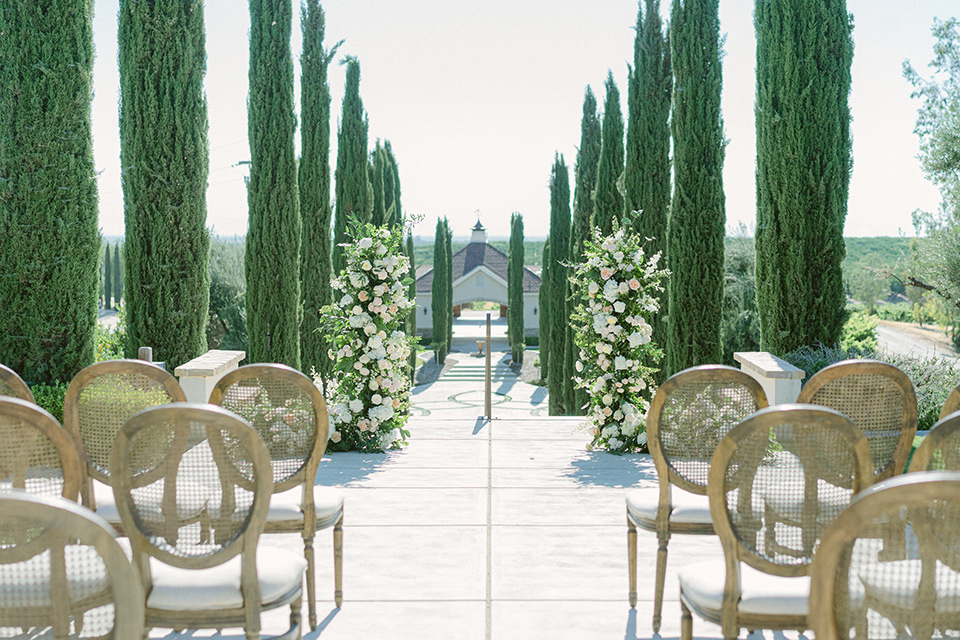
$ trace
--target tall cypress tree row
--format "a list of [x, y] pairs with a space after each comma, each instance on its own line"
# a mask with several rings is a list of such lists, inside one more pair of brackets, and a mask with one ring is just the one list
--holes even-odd
[[113, 295], [113, 274], [114, 270], [112, 264], [110, 246], [107, 242], [104, 252], [104, 309], [112, 309], [111, 299]]
[[333, 266], [335, 275], [344, 269], [343, 247], [339, 246], [347, 241], [348, 222], [354, 217], [361, 222], [370, 222], [372, 215], [372, 192], [368, 174], [368, 122], [359, 93], [360, 75], [360, 63], [355, 57], [349, 56], [345, 61], [347, 66], [345, 92], [342, 103], [342, 110], [338, 134], [337, 164], [335, 171], [335, 200], [336, 204], [334, 228]]
[[300, 328], [301, 368], [308, 373], [314, 368], [325, 380], [331, 367], [327, 354], [328, 346], [320, 327], [320, 308], [332, 302], [331, 277], [331, 220], [330, 167], [329, 162], [330, 140], [331, 98], [328, 80], [328, 67], [341, 43], [334, 44], [329, 50], [324, 48], [325, 15], [319, 0], [306, 0], [300, 9], [303, 46], [301, 57], [301, 156], [298, 175], [299, 205], [302, 222], [301, 269], [303, 319]]
[[98, 224], [96, 173], [93, 160], [90, 115], [93, 63], [92, 0], [68, 0], [56, 3], [31, 0], [5, 0], [0, 5], [0, 212], [0, 325], [0, 360], [32, 383], [67, 381], [94, 359], [101, 240]]
[[294, 112], [293, 69], [290, 42], [292, 23], [291, 0], [250, 0], [251, 23], [248, 116], [251, 168], [248, 190], [249, 223], [245, 252], [247, 320], [251, 362], [277, 362], [296, 368], [300, 367], [300, 260], [301, 226], [294, 140], [296, 121]]
[[668, 374], [691, 366], [722, 361], [722, 348], [720, 332], [724, 283], [725, 201], [722, 180], [725, 141], [720, 111], [722, 82], [718, 0], [673, 0], [670, 30], [671, 55], [674, 74], [674, 102], [671, 122], [674, 148], [674, 188], [667, 246], [668, 263], [672, 273], [668, 285], [671, 304], [666, 349]]
[[447, 292], [446, 279], [449, 273], [449, 268], [446, 262], [445, 244], [447, 239], [446, 218], [438, 219], [435, 232], [433, 278], [431, 289], [432, 331], [432, 341], [437, 362], [443, 364], [449, 348], [447, 340], [447, 314], [452, 312], [446, 298]]
[[568, 171], [562, 155], [556, 154], [550, 180], [551, 220], [550, 229], [551, 247], [550, 292], [553, 297], [551, 302], [550, 333], [551, 338], [550, 347], [548, 382], [549, 411], [550, 415], [563, 415], [567, 406], [565, 388], [569, 373], [566, 369], [567, 329], [571, 307], [567, 298], [568, 268], [564, 265], [569, 261], [570, 227], [571, 220], [570, 205], [570, 191]]
[[[638, 11], [634, 49], [634, 63], [629, 75], [628, 96], [628, 114], [625, 177], [625, 206], [627, 212], [642, 211], [641, 215], [634, 218], [633, 228], [641, 237], [649, 238], [646, 244], [647, 256], [666, 249], [671, 180], [669, 115], [671, 99], [672, 73], [669, 50], [669, 42], [661, 24], [659, 0], [644, 0], [645, 8]], [[663, 345], [667, 335], [667, 322], [669, 299], [666, 291], [661, 294], [660, 311], [654, 316], [652, 325], [654, 342]], [[666, 378], [662, 369], [654, 376], [660, 381]]]
[[551, 238], [548, 236], [545, 242], [542, 255], [541, 283], [538, 296], [539, 308], [539, 326], [538, 345], [540, 365], [540, 374], [541, 380], [549, 381], [549, 364], [552, 348], [552, 320], [554, 297], [550, 287], [553, 281], [551, 272], [553, 268]]
[[206, 61], [203, 3], [198, 0], [121, 0], [119, 14], [120, 120], [121, 162], [123, 173], [127, 304], [126, 355], [134, 358], [139, 346], [153, 346], [155, 359], [166, 361], [169, 370], [205, 352], [209, 299], [209, 237], [206, 225], [206, 194], [208, 170], [207, 109], [203, 89]]
[[371, 221], [375, 226], [384, 226], [393, 227], [395, 223], [394, 213], [396, 205], [394, 203], [395, 194], [394, 183], [395, 171], [391, 163], [392, 159], [378, 138], [370, 159], [370, 171], [369, 175], [373, 192], [373, 201]]
[[511, 230], [508, 248], [508, 281], [507, 285], [508, 295], [508, 341], [511, 351], [512, 362], [522, 363], [524, 347], [524, 293], [523, 289], [524, 263], [524, 235], [522, 214], [514, 212], [511, 217]]
[[122, 264], [120, 252], [120, 244], [118, 243], [114, 245], [113, 264], [113, 289], [114, 305], [117, 305], [121, 303], [123, 289]]
[[453, 292], [452, 261], [452, 230], [447, 219], [444, 219], [445, 227], [444, 260], [446, 272], [444, 282], [446, 289], [445, 295], [446, 309], [446, 343], [448, 352], [452, 350], [453, 314], [453, 304], [452, 306]]
[[395, 227], [400, 227], [404, 225], [405, 218], [403, 214], [401, 202], [401, 188], [399, 174], [399, 167], [391, 145], [390, 141], [386, 140], [384, 144], [384, 149], [392, 171], [392, 176], [391, 183], [393, 187], [393, 194], [392, 198], [393, 208], [393, 214], [387, 221], [388, 226]]
[[614, 80], [612, 73], [608, 71], [605, 87], [606, 92], [602, 125], [602, 141], [594, 195], [594, 207], [592, 225], [598, 227], [605, 236], [612, 231], [613, 219], [618, 221], [623, 217], [624, 201], [618, 184], [624, 169], [624, 129], [619, 92]]
[[[408, 287], [408, 295], [412, 300], [416, 300], [416, 270], [414, 245], [412, 233], [408, 233], [405, 248], [405, 252], [409, 260], [409, 267], [408, 276], [410, 280]], [[417, 337], [417, 309], [415, 305], [409, 313], [407, 318], [405, 327], [407, 335], [413, 337]], [[411, 349], [409, 362], [411, 382], [414, 381], [417, 359], [417, 348]]]
[[756, 291], [761, 325], [761, 348], [779, 354], [819, 342], [830, 346], [839, 340], [845, 313], [845, 295], [841, 267], [845, 254], [843, 231], [847, 208], [851, 162], [850, 114], [848, 102], [851, 84], [852, 22], [843, 0], [810, 3], [797, 0], [778, 0], [774, 2], [756, 2], [754, 15], [757, 43], [756, 129], [757, 135], [757, 170]]
[[[593, 207], [593, 193], [595, 186], [602, 141], [601, 121], [597, 113], [597, 103], [592, 89], [588, 86], [585, 91], [581, 124], [581, 135], [575, 167], [575, 185], [573, 203], [573, 216], [570, 238], [570, 263], [578, 263], [582, 261], [584, 240], [590, 237]], [[586, 390], [575, 388], [568, 408], [568, 415], [582, 415], [582, 408], [588, 401]], [[580, 354], [574, 343], [572, 329], [568, 324], [567, 331], [568, 337], [570, 366], [572, 367]], [[573, 294], [568, 283], [568, 298]]]

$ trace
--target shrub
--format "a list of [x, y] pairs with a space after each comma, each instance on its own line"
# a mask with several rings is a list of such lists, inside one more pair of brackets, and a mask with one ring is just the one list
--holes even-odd
[[843, 328], [841, 335], [840, 345], [842, 350], [857, 352], [874, 352], [877, 348], [877, 323], [875, 319], [865, 314], [856, 313], [850, 315]]
[[98, 323], [96, 330], [95, 363], [116, 359], [124, 358], [124, 350], [126, 327], [126, 317], [123, 307], [118, 303], [116, 307], [117, 311], [117, 323], [112, 327], [106, 327]]
[[57, 381], [49, 383], [40, 383], [31, 385], [31, 390], [36, 404], [51, 413], [61, 424], [63, 420], [63, 405], [68, 383]]

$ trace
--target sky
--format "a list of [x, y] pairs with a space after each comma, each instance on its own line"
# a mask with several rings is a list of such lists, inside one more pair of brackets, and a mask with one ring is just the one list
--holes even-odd
[[[329, 72], [332, 100], [331, 169], [336, 163], [336, 134], [345, 80], [344, 54], [358, 57], [361, 65], [360, 95], [369, 118], [371, 149], [376, 139], [390, 140], [399, 166], [405, 214], [422, 217], [413, 234], [430, 239], [439, 216], [448, 216], [455, 238], [466, 238], [478, 215], [492, 238], [508, 238], [511, 212], [521, 212], [527, 239], [545, 237], [549, 231], [549, 180], [555, 152], [563, 155], [573, 178], [585, 87], [591, 86], [602, 107], [606, 72], [612, 71], [626, 109], [627, 64], [632, 60], [637, 0], [483, 0], [322, 0], [327, 22], [325, 44], [345, 40]], [[854, 159], [845, 236], [912, 236], [911, 211], [937, 209], [940, 194], [925, 178], [916, 157], [920, 143], [913, 132], [919, 101], [910, 99], [911, 87], [901, 73], [905, 58], [926, 75], [934, 41], [929, 31], [935, 17], [960, 16], [958, 0], [847, 0], [855, 23], [851, 98]], [[210, 171], [207, 198], [207, 224], [220, 236], [244, 235], [248, 224], [243, 161], [249, 159], [246, 115], [249, 14], [243, 0], [207, 0], [205, 9], [208, 63], [206, 82], [209, 118]], [[720, 0], [720, 17], [724, 43], [722, 111], [728, 143], [724, 173], [728, 230], [755, 223], [754, 33], [750, 0]], [[96, 50], [93, 108], [94, 155], [99, 177], [101, 230], [107, 237], [124, 234], [119, 158], [117, 40], [117, 0], [95, 0], [94, 34]], [[296, 100], [299, 109], [299, 59], [301, 36], [296, 0], [292, 39]], [[670, 1], [661, 0], [666, 18]]]

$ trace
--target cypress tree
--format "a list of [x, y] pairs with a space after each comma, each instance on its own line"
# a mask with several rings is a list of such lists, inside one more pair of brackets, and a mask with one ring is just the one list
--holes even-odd
[[3, 0], [0, 7], [0, 213], [0, 360], [33, 384], [68, 380], [94, 359], [101, 238], [98, 227], [96, 176], [92, 152], [90, 108], [93, 63], [92, 0], [67, 0], [56, 3], [33, 0]]
[[[672, 72], [669, 51], [669, 42], [661, 24], [659, 0], [644, 0], [645, 10], [638, 10], [634, 50], [634, 62], [629, 74], [627, 138], [625, 172], [625, 206], [628, 213], [638, 211], [643, 212], [633, 219], [633, 230], [646, 239], [646, 252], [648, 256], [665, 250], [670, 202], [671, 175], [669, 114], [671, 99]], [[653, 340], [662, 344], [667, 336], [667, 321], [669, 301], [665, 291], [660, 296], [660, 311], [653, 317]], [[654, 377], [661, 383], [665, 372], [661, 369]]]
[[368, 172], [368, 122], [359, 93], [360, 75], [360, 63], [355, 57], [349, 56], [344, 60], [347, 67], [345, 91], [342, 103], [342, 111], [338, 133], [338, 152], [335, 173], [336, 207], [334, 225], [333, 266], [335, 275], [344, 268], [343, 248], [339, 246], [347, 241], [348, 222], [354, 217], [361, 222], [370, 222], [372, 217], [372, 193]]
[[108, 242], [105, 246], [104, 257], [104, 309], [112, 309], [111, 298], [113, 294], [113, 268], [111, 256], [110, 246]]
[[247, 323], [251, 362], [277, 362], [296, 368], [300, 367], [300, 260], [301, 226], [294, 140], [296, 121], [294, 112], [293, 69], [290, 42], [292, 23], [291, 0], [250, 0], [251, 19], [248, 121], [251, 156], [251, 171], [248, 187], [249, 220], [245, 258], [247, 290]]
[[[409, 269], [408, 274], [410, 281], [408, 288], [408, 295], [412, 300], [416, 300], [416, 270], [414, 244], [412, 233], [408, 233], [406, 241], [406, 253], [409, 260]], [[406, 322], [406, 332], [408, 336], [416, 338], [417, 334], [417, 309], [415, 305], [408, 315]], [[414, 381], [417, 359], [417, 349], [415, 346], [411, 350], [409, 363], [411, 382]]]
[[551, 258], [551, 239], [548, 235], [544, 245], [542, 257], [541, 283], [538, 298], [540, 311], [538, 345], [540, 365], [540, 374], [541, 380], [549, 381], [549, 364], [552, 348], [552, 320], [554, 296], [550, 288], [553, 281], [551, 272], [553, 268], [553, 262]]
[[757, 135], [757, 170], [756, 291], [761, 327], [761, 348], [780, 355], [804, 345], [837, 343], [845, 319], [845, 294], [841, 266], [846, 251], [843, 236], [851, 167], [850, 112], [848, 102], [851, 82], [852, 22], [844, 0], [811, 3], [794, 0], [756, 3], [754, 15], [757, 43], [756, 129]]
[[453, 312], [453, 304], [452, 306], [453, 292], [452, 261], [452, 230], [446, 217], [444, 220], [445, 225], [444, 262], [446, 272], [444, 282], [446, 289], [445, 295], [446, 311], [446, 343], [448, 352], [452, 350]]
[[524, 293], [523, 289], [524, 263], [524, 236], [522, 215], [515, 211], [511, 217], [511, 231], [508, 248], [508, 340], [511, 350], [512, 361], [516, 363], [522, 363], [524, 347]]
[[113, 286], [114, 306], [119, 305], [121, 302], [123, 289], [122, 264], [120, 252], [120, 246], [119, 243], [114, 245], [113, 266]]
[[720, 102], [722, 84], [718, 0], [675, 0], [672, 6], [670, 36], [674, 81], [672, 128], [674, 151], [674, 188], [667, 246], [668, 263], [672, 274], [668, 284], [671, 303], [668, 340], [666, 347], [668, 374], [690, 366], [722, 362], [721, 324], [724, 281], [725, 204], [722, 180], [725, 141], [721, 117]]
[[568, 171], [562, 155], [556, 154], [550, 180], [551, 220], [550, 228], [551, 248], [551, 262], [549, 291], [553, 297], [551, 302], [550, 333], [551, 338], [550, 347], [548, 382], [549, 415], [562, 415], [567, 405], [565, 394], [565, 388], [569, 373], [566, 369], [566, 342], [570, 311], [567, 297], [568, 269], [565, 265], [569, 259], [569, 241], [571, 217], [570, 208], [570, 191]]
[[123, 176], [127, 301], [126, 356], [134, 357], [139, 346], [153, 346], [155, 359], [165, 361], [169, 370], [205, 352], [209, 301], [208, 265], [209, 235], [206, 226], [206, 194], [208, 170], [207, 110], [203, 87], [206, 63], [203, 3], [195, 0], [121, 0], [119, 13], [120, 121], [121, 161]]
[[[573, 216], [570, 238], [570, 263], [582, 263], [584, 239], [590, 238], [593, 207], [593, 197], [602, 143], [602, 133], [601, 122], [597, 112], [597, 103], [592, 89], [587, 85], [584, 97], [580, 144], [578, 150], [575, 168], [575, 186], [573, 204]], [[588, 401], [586, 390], [575, 388], [567, 410], [570, 415], [582, 415], [582, 408]], [[569, 361], [571, 368], [580, 354], [573, 340], [573, 332], [568, 322], [567, 333]], [[573, 294], [568, 283], [568, 299]]]
[[[379, 139], [375, 143], [375, 148], [371, 155], [369, 169], [369, 177], [373, 191], [373, 201], [371, 223], [378, 227], [387, 225], [392, 217], [393, 195], [393, 171], [389, 164], [389, 160]], [[390, 212], [388, 219], [388, 208]]]
[[624, 199], [621, 191], [622, 186], [618, 184], [624, 171], [624, 130], [619, 91], [609, 70], [605, 85], [606, 93], [602, 126], [602, 142], [594, 194], [594, 207], [592, 225], [598, 227], [604, 235], [611, 233], [614, 219], [618, 221], [623, 217]]
[[392, 174], [391, 181], [393, 188], [392, 205], [393, 203], [393, 215], [389, 216], [386, 222], [388, 226], [395, 227], [399, 227], [403, 225], [405, 219], [402, 211], [401, 198], [401, 190], [398, 164], [392, 149], [390, 141], [386, 140], [384, 144], [385, 152], [390, 165]]
[[431, 288], [432, 332], [432, 340], [437, 362], [443, 364], [449, 348], [446, 329], [447, 321], [446, 315], [449, 309], [446, 298], [447, 289], [445, 280], [449, 270], [446, 263], [446, 252], [444, 247], [447, 238], [446, 225], [446, 218], [438, 219], [435, 233], [433, 278]]
[[324, 48], [325, 15], [319, 0], [306, 0], [300, 9], [303, 46], [301, 57], [301, 117], [304, 125], [301, 130], [301, 156], [298, 175], [299, 205], [302, 223], [301, 262], [302, 299], [303, 317], [300, 329], [301, 361], [303, 370], [308, 373], [313, 369], [326, 379], [330, 370], [330, 361], [327, 355], [329, 346], [320, 328], [320, 308], [332, 302], [331, 277], [331, 227], [330, 168], [329, 162], [330, 140], [331, 98], [328, 80], [328, 68], [341, 43], [334, 44], [329, 50]]

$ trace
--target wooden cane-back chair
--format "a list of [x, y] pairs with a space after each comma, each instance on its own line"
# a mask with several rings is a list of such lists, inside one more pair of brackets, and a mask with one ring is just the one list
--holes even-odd
[[960, 413], [954, 412], [938, 421], [923, 439], [915, 451], [910, 463], [910, 471], [960, 471]]
[[[759, 383], [741, 370], [722, 365], [703, 365], [684, 370], [671, 377], [660, 386], [651, 404], [646, 427], [649, 447], [658, 474], [659, 488], [638, 489], [627, 495], [628, 550], [630, 606], [636, 606], [637, 527], [658, 533], [658, 547], [653, 626], [655, 634], [660, 629], [668, 543], [672, 533], [714, 534], [707, 496], [707, 479], [710, 462], [717, 445], [728, 432], [745, 417], [767, 406], [767, 398]], [[672, 493], [673, 485], [681, 490]]]
[[877, 480], [902, 473], [911, 449], [916, 431], [918, 408], [913, 384], [901, 370], [892, 365], [874, 360], [844, 360], [826, 367], [814, 375], [801, 390], [797, 402], [821, 405], [836, 409], [851, 419], [865, 435], [870, 445]]
[[[960, 633], [960, 547], [957, 543], [957, 532], [960, 528], [960, 472], [928, 472], [908, 474], [878, 483], [856, 497], [848, 509], [837, 518], [825, 532], [811, 568], [810, 625], [818, 640], [836, 640], [840, 638], [910, 638], [957, 637]], [[893, 541], [899, 541], [903, 548], [902, 557], [891, 560], [884, 557], [884, 550]]]
[[[299, 638], [304, 558], [283, 549], [257, 546], [265, 524], [273, 482], [268, 451], [254, 429], [244, 419], [225, 409], [205, 404], [175, 403], [144, 410], [126, 422], [118, 434], [111, 455], [110, 470], [120, 516], [131, 543], [133, 561], [146, 591], [146, 627], [195, 628], [244, 627], [248, 638], [260, 638], [260, 611], [291, 605], [290, 628], [281, 638]], [[182, 514], [182, 506], [203, 506], [209, 517], [200, 519]], [[170, 498], [168, 488], [175, 487], [176, 496]]]
[[109, 525], [87, 509], [61, 498], [30, 494], [20, 490], [0, 494], [0, 638], [99, 638], [105, 640], [128, 640], [142, 638], [144, 617], [142, 587], [129, 561]]
[[16, 489], [24, 490], [29, 493], [53, 497], [60, 496], [73, 501], [78, 499], [82, 475], [80, 458], [71, 439], [52, 415], [32, 402], [12, 397], [0, 397], [0, 494]]
[[186, 398], [176, 379], [161, 368], [142, 360], [112, 360], [93, 364], [80, 371], [69, 384], [64, 400], [64, 426], [73, 438], [83, 460], [84, 479], [81, 488], [82, 503], [113, 524], [120, 522], [113, 496], [109, 467], [111, 451], [114, 440], [122, 425], [131, 417], [143, 409], [175, 402], [185, 402]]
[[[806, 629], [809, 606], [809, 566], [821, 534], [838, 512], [837, 505], [848, 504], [854, 493], [872, 481], [873, 471], [868, 443], [857, 426], [837, 411], [819, 406], [789, 404], [770, 407], [755, 413], [729, 432], [717, 448], [710, 467], [708, 489], [712, 518], [724, 552], [723, 560], [686, 565], [680, 572], [680, 595], [682, 612], [681, 638], [692, 639], [692, 612], [722, 627], [724, 638], [737, 638], [740, 629]], [[785, 440], [794, 447], [790, 452], [782, 444]]]
[[942, 419], [960, 409], [960, 385], [959, 387], [954, 388], [945, 401], [938, 419]]
[[28, 386], [16, 372], [4, 365], [0, 363], [0, 396], [7, 396], [19, 398], [30, 402], [34, 402], [34, 398]]
[[279, 364], [254, 364], [238, 368], [220, 379], [211, 394], [210, 403], [230, 409], [250, 422], [268, 447], [273, 473], [273, 491], [265, 529], [265, 533], [300, 533], [304, 539], [305, 557], [308, 563], [307, 578], [308, 612], [311, 629], [316, 629], [315, 567], [313, 541], [316, 530], [333, 527], [334, 547], [335, 604], [338, 608], [342, 603], [342, 533], [344, 502], [342, 494], [330, 488], [315, 485], [317, 470], [328, 440], [328, 415], [324, 398], [310, 379], [295, 369]]

